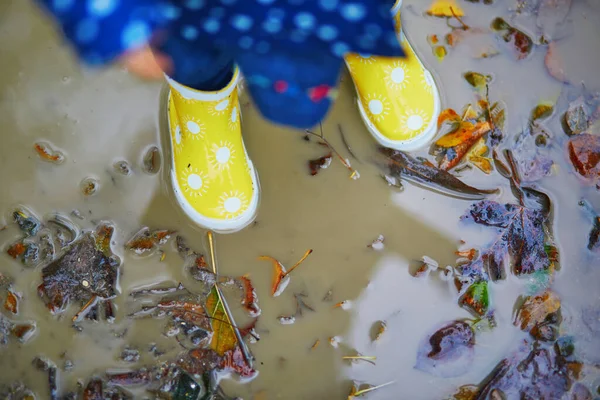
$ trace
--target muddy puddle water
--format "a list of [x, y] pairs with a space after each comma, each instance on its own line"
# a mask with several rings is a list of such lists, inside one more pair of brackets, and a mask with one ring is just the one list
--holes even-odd
[[[582, 366], [553, 397], [541, 392], [526, 398], [593, 398], [599, 395], [600, 335], [599, 316], [600, 250], [587, 250], [595, 216], [578, 204], [585, 198], [590, 209], [600, 212], [600, 192], [591, 178], [584, 180], [569, 161], [562, 117], [569, 104], [583, 93], [600, 91], [599, 7], [592, 1], [575, 0], [549, 40], [561, 57], [564, 83], [549, 74], [544, 63], [548, 45], [536, 45], [526, 58], [516, 61], [509, 44], [474, 35], [466, 43], [447, 48], [448, 55], [440, 63], [434, 55], [427, 37], [437, 33], [442, 43], [449, 30], [443, 19], [423, 16], [428, 3], [405, 0], [403, 17], [408, 37], [433, 73], [442, 92], [442, 106], [459, 112], [478, 95], [462, 77], [467, 70], [490, 74], [489, 103], [502, 102], [506, 119], [498, 152], [511, 147], [519, 157], [533, 157], [538, 151], [519, 153], [514, 141], [529, 123], [532, 109], [542, 101], [554, 105], [553, 113], [542, 122], [548, 144], [540, 151], [555, 162], [546, 175], [525, 184], [548, 195], [552, 203], [549, 223], [559, 255], [554, 271], [516, 276], [508, 271], [505, 278], [486, 284], [495, 327], [487, 328], [457, 302], [457, 285], [437, 270], [414, 277], [424, 255], [444, 266], [456, 266], [456, 249], [478, 249], [482, 254], [502, 233], [501, 229], [460, 220], [475, 201], [452, 198], [403, 181], [403, 191], [388, 187], [375, 163], [376, 148], [358, 114], [350, 78], [344, 74], [338, 100], [321, 128], [343, 157], [350, 157], [339, 135], [338, 125], [359, 160], [350, 159], [361, 178], [349, 179], [350, 172], [335, 158], [329, 167], [310, 177], [307, 161], [325, 154], [314, 138], [306, 142], [302, 133], [267, 124], [243, 95], [244, 137], [261, 179], [262, 203], [256, 224], [239, 233], [216, 237], [220, 274], [239, 277], [248, 274], [256, 290], [262, 312], [254, 329], [261, 339], [250, 346], [259, 375], [248, 383], [225, 379], [220, 383], [226, 393], [248, 399], [347, 399], [353, 384], [389, 385], [362, 395], [372, 399], [449, 399], [461, 385], [482, 383], [499, 363], [530, 347], [551, 348], [556, 336], [573, 343], [576, 351], [563, 360]], [[104, 378], [107, 371], [129, 371], [176, 359], [184, 349], [175, 337], [165, 335], [167, 319], [127, 317], [142, 307], [156, 303], [157, 297], [132, 297], [130, 292], [155, 285], [183, 285], [192, 292], [203, 286], [191, 276], [177, 250], [175, 237], [180, 235], [195, 252], [208, 255], [206, 233], [193, 227], [173, 202], [163, 173], [147, 174], [143, 157], [151, 146], [160, 146], [158, 108], [162, 84], [142, 82], [116, 67], [101, 71], [82, 71], [67, 48], [62, 45], [50, 22], [27, 0], [5, 0], [0, 3], [0, 186], [0, 276], [13, 281], [3, 284], [0, 299], [4, 305], [11, 290], [17, 296], [18, 312], [13, 314], [9, 300], [0, 312], [11, 326], [35, 322], [35, 333], [22, 343], [10, 333], [0, 348], [0, 390], [20, 381], [40, 399], [50, 398], [47, 373], [31, 363], [38, 356], [56, 365], [58, 396], [81, 391], [93, 376]], [[80, 231], [90, 231], [107, 222], [115, 226], [111, 247], [114, 254], [104, 267], [121, 262], [113, 299], [114, 318], [71, 322], [86, 300], [72, 297], [65, 312], [53, 316], [38, 293], [43, 265], [26, 266], [6, 253], [24, 234], [13, 221], [18, 209], [37, 216], [54, 235], [56, 213], [69, 220]], [[534, 17], [526, 13], [529, 1], [484, 5], [460, 1], [466, 25], [488, 29], [495, 17], [502, 17], [540, 42]], [[540, 325], [549, 325], [551, 337], [535, 342], [528, 330], [513, 324], [520, 296], [540, 294], [539, 285], [548, 285], [553, 296], [560, 298], [560, 319], [540, 305], [536, 310]], [[461, 344], [467, 355], [459, 353], [433, 361], [422, 354], [431, 333], [457, 320], [474, 324], [475, 337]], [[479, 188], [501, 188], [487, 200], [516, 204], [509, 182], [495, 169], [489, 176], [474, 167], [456, 173], [464, 182]], [[161, 249], [140, 257], [125, 248], [125, 243], [144, 227], [177, 231]], [[314, 251], [294, 273], [286, 290], [278, 297], [271, 297], [272, 265], [260, 255], [273, 256], [289, 267], [309, 249]], [[463, 398], [519, 398], [518, 392], [497, 380], [498, 388]], [[251, 321], [239, 305], [240, 293], [224, 290], [240, 327]], [[535, 380], [543, 367], [563, 374], [560, 362], [542, 366], [538, 365], [528, 384], [537, 391]], [[134, 398], [154, 398], [143, 385], [124, 387]], [[295, 315], [298, 297], [307, 305], [292, 324], [281, 324], [279, 317]], [[43, 145], [51, 158], [60, 152], [54, 163], [40, 159], [33, 145]], [[381, 234], [385, 238], [382, 250], [367, 247]], [[498, 51], [496, 57], [476, 58], [477, 53]], [[590, 116], [589, 135], [599, 135]], [[347, 360], [343, 356], [367, 356], [367, 360]], [[126, 362], [126, 348], [138, 350]], [[95, 193], [84, 196], [82, 184]], [[435, 160], [423, 150], [419, 155]]]

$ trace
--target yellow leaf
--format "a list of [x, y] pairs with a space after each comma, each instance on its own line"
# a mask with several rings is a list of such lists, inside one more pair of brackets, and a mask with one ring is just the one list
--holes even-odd
[[456, 146], [464, 142], [467, 138], [471, 137], [475, 129], [475, 125], [470, 122], [462, 122], [457, 130], [444, 136], [434, 143], [438, 146], [448, 148]]
[[443, 17], [464, 16], [464, 12], [460, 6], [453, 0], [434, 0], [433, 2], [427, 11], [428, 15], [439, 17]]
[[208, 314], [211, 318], [211, 326], [213, 331], [213, 335], [210, 347], [219, 354], [222, 355], [228, 351], [235, 349], [237, 345], [237, 337], [232, 322], [229, 318], [221, 301], [222, 297], [220, 297], [215, 286], [211, 291], [206, 301], [206, 309]]
[[466, 156], [468, 161], [473, 165], [478, 168], [485, 173], [490, 174], [493, 169], [491, 159], [486, 156], [489, 150], [484, 138], [480, 138], [476, 143], [469, 151]]
[[447, 54], [447, 51], [445, 47], [443, 46], [436, 46], [438, 47], [434, 47], [433, 52], [436, 57], [440, 62], [443, 61], [443, 60]]

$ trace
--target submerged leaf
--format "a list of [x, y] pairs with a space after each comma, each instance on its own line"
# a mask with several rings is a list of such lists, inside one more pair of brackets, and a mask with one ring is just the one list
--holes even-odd
[[259, 260], [271, 261], [274, 269], [274, 273], [272, 281], [272, 296], [275, 297], [279, 296], [285, 289], [289, 283], [290, 278], [289, 274], [296, 268], [312, 253], [312, 249], [308, 249], [305, 253], [301, 259], [288, 270], [277, 260], [275, 258], [268, 256], [260, 256]]
[[531, 38], [523, 32], [511, 26], [503, 18], [495, 18], [491, 24], [491, 28], [497, 33], [500, 38], [510, 46], [518, 61], [519, 60], [526, 58], [532, 51], [534, 45]]
[[[120, 262], [110, 251], [110, 236], [106, 237], [100, 236], [104, 232], [112, 234], [114, 228], [107, 225], [101, 225], [98, 233], [86, 232], [73, 244], [69, 247], [63, 255], [42, 269], [42, 283], [38, 288], [38, 292], [52, 313], [62, 312], [71, 301], [87, 302], [94, 297], [105, 300], [115, 297], [117, 293], [116, 287]], [[103, 249], [97, 242], [101, 243], [108, 242], [108, 249]]]
[[489, 307], [489, 299], [488, 284], [486, 280], [472, 284], [460, 298], [459, 301], [459, 305], [478, 317], [482, 317], [487, 314]]
[[451, 174], [443, 170], [419, 161], [406, 153], [384, 147], [380, 147], [379, 152], [386, 157], [387, 165], [390, 175], [411, 180], [428, 188], [452, 195], [460, 198], [469, 199], [481, 199], [490, 194], [496, 193], [498, 189], [489, 190], [477, 189], [466, 184]]
[[438, 131], [445, 125], [449, 127], [447, 132], [452, 132], [456, 130], [460, 125], [462, 118], [452, 109], [449, 108], [444, 110], [440, 113], [437, 123]]
[[470, 366], [473, 355], [473, 348], [475, 344], [475, 334], [471, 326], [467, 323], [463, 321], [456, 321], [444, 326], [436, 331], [422, 342], [419, 348], [415, 368], [439, 377], [455, 377], [464, 374]]
[[545, 270], [550, 267], [551, 261], [546, 251], [546, 246], [551, 240], [546, 234], [544, 226], [547, 222], [548, 214], [541, 210], [526, 208], [518, 205], [510, 204], [503, 205], [493, 201], [484, 200], [471, 206], [467, 213], [463, 215], [462, 220], [470, 220], [478, 224], [498, 229], [499, 235], [477, 258], [460, 267], [462, 271], [468, 275], [485, 278], [489, 275], [492, 280], [503, 279], [505, 275], [504, 270], [504, 261], [511, 260], [512, 269], [516, 275], [530, 274], [536, 271]]
[[465, 79], [473, 88], [481, 90], [485, 88], [489, 82], [491, 82], [492, 78], [490, 75], [486, 75], [476, 72], [469, 71], [463, 74], [463, 76]]
[[600, 136], [586, 133], [582, 133], [571, 138], [568, 143], [569, 156], [572, 163], [578, 173], [582, 176], [594, 180], [600, 177]]
[[258, 304], [258, 298], [252, 282], [247, 276], [243, 276], [239, 278], [242, 282], [244, 291], [244, 295], [242, 300], [242, 304], [251, 317], [257, 317], [261, 314], [261, 310]]
[[539, 336], [544, 333], [545, 328], [552, 324], [558, 322], [556, 315], [559, 311], [561, 306], [560, 301], [557, 295], [550, 291], [546, 291], [538, 295], [527, 297], [517, 313], [515, 318], [514, 325], [519, 326], [521, 330], [529, 332], [533, 336], [539, 339], [545, 339]]
[[56, 164], [62, 164], [65, 159], [64, 154], [58, 150], [54, 150], [50, 144], [45, 142], [38, 142], [34, 144], [34, 148], [41, 160]]
[[435, 142], [433, 151], [442, 155], [439, 165], [439, 167], [446, 171], [451, 169], [458, 165], [473, 146], [486, 134], [490, 132], [491, 128], [490, 122], [478, 122], [474, 124], [470, 122], [462, 122], [459, 129], [444, 136]]
[[548, 118], [553, 112], [554, 108], [553, 104], [549, 103], [540, 103], [532, 110], [531, 117], [531, 121], [535, 121]]
[[7, 292], [7, 296], [4, 304], [4, 308], [8, 311], [9, 311], [13, 314], [17, 314], [18, 312], [18, 297], [13, 291], [9, 290]]
[[233, 350], [237, 347], [238, 343], [234, 327], [230, 321], [215, 285], [211, 291], [209, 296], [206, 301], [206, 310], [211, 319], [210, 323], [212, 328], [213, 334], [210, 347], [220, 355], [223, 355], [227, 352]]
[[490, 174], [493, 170], [492, 159], [485, 156], [489, 153], [489, 149], [486, 143], [484, 138], [480, 138], [473, 146], [466, 155], [466, 158], [468, 162], [476, 167], [486, 174]]
[[143, 253], [155, 250], [158, 246], [166, 244], [169, 239], [176, 232], [168, 230], [156, 230], [151, 232], [148, 227], [144, 227], [133, 236], [125, 245], [126, 248], [133, 251], [137, 254], [143, 254]]

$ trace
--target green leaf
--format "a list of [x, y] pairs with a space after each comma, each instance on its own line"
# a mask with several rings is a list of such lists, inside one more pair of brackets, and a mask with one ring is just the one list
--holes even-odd
[[491, 82], [492, 78], [490, 75], [487, 75], [476, 72], [469, 71], [462, 75], [468, 83], [473, 87], [479, 90], [485, 88], [488, 83]]
[[459, 299], [459, 305], [476, 316], [481, 317], [487, 314], [489, 307], [489, 297], [487, 281], [473, 283]]
[[537, 120], [542, 120], [547, 118], [553, 113], [554, 109], [554, 108], [553, 104], [547, 103], [540, 103], [532, 110], [531, 117], [531, 121], [533, 122]]

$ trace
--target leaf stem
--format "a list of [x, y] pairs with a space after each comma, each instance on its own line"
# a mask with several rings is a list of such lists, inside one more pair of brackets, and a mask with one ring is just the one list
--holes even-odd
[[294, 269], [300, 265], [313, 251], [312, 249], [308, 249], [304, 254], [300, 260], [289, 269], [289, 270], [282, 274], [282, 277], [284, 277], [291, 273]]

